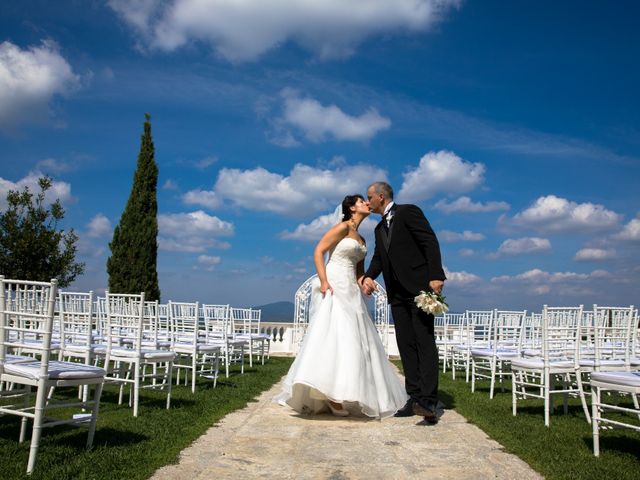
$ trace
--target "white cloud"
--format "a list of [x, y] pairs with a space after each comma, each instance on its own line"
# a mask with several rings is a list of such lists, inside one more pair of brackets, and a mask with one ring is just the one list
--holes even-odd
[[514, 255], [527, 254], [543, 252], [547, 252], [551, 250], [551, 244], [549, 240], [545, 238], [533, 237], [523, 237], [525, 238], [512, 239], [508, 239], [503, 242], [498, 249], [494, 257], [505, 255], [511, 256]]
[[300, 217], [334, 208], [340, 203], [345, 195], [364, 192], [373, 179], [386, 179], [386, 174], [383, 170], [367, 165], [341, 166], [334, 169], [323, 169], [297, 164], [287, 176], [271, 172], [261, 167], [250, 170], [224, 169], [220, 171], [214, 189], [215, 194], [221, 198], [231, 201], [234, 205], [250, 210], [263, 211]]
[[54, 42], [44, 41], [41, 45], [23, 49], [9, 42], [0, 43], [0, 128], [12, 128], [28, 122], [42, 122], [42, 119], [51, 115], [49, 104], [55, 95], [66, 95], [78, 87], [80, 78], [75, 74], [67, 61], [60, 55], [58, 47]]
[[[29, 188], [30, 193], [36, 195], [41, 191], [38, 182], [43, 175], [39, 172], [30, 172], [29, 174], [16, 182], [13, 182], [0, 177], [0, 209], [7, 208], [6, 197], [9, 190], [18, 191], [22, 191], [25, 187]], [[64, 205], [75, 201], [71, 194], [71, 185], [66, 182], [52, 180], [52, 186], [47, 192], [45, 200], [48, 204], [53, 203], [57, 198]]]
[[390, 127], [392, 121], [380, 115], [376, 109], [371, 107], [358, 116], [349, 115], [334, 105], [324, 106], [316, 100], [311, 98], [302, 98], [297, 91], [286, 89], [282, 93], [284, 104], [282, 117], [275, 120], [272, 124], [276, 129], [269, 135], [281, 146], [295, 146], [299, 143], [287, 127], [293, 127], [301, 132], [307, 140], [317, 143], [331, 138], [343, 141], [367, 141], [374, 137], [377, 133]]
[[437, 152], [429, 152], [421, 158], [418, 167], [403, 174], [404, 180], [398, 195], [403, 202], [414, 202], [430, 198], [438, 193], [453, 194], [472, 190], [481, 184], [484, 179], [485, 166], [483, 164], [466, 162], [452, 152], [442, 150]]
[[177, 184], [172, 180], [171, 179], [167, 179], [162, 186], [162, 189], [167, 190], [177, 190], [178, 188]]
[[577, 261], [601, 261], [610, 259], [615, 257], [615, 249], [587, 248], [583, 248], [577, 252], [574, 258]]
[[477, 275], [465, 271], [455, 272], [449, 271], [445, 266], [444, 268], [445, 274], [447, 278], [445, 285], [465, 286], [466, 285], [476, 283], [482, 281], [482, 278]]
[[104, 237], [110, 235], [113, 229], [112, 225], [109, 219], [101, 213], [97, 213], [91, 220], [87, 226], [87, 236], [95, 238]]
[[219, 256], [199, 255], [197, 259], [199, 265], [201, 265], [208, 271], [213, 271], [216, 265], [219, 265], [222, 261], [221, 257]]
[[216, 193], [212, 191], [205, 191], [200, 189], [197, 189], [186, 192], [182, 197], [183, 203], [193, 205], [199, 205], [211, 209], [216, 209], [221, 205], [222, 201]]
[[[293, 232], [285, 231], [280, 234], [280, 238], [288, 240], [299, 240], [317, 242], [330, 228], [336, 224], [336, 217], [334, 213], [329, 213], [318, 217], [308, 224], [299, 224]], [[370, 237], [378, 220], [372, 220], [370, 216], [360, 224], [359, 229], [360, 234], [365, 237]]]
[[228, 248], [230, 244], [217, 240], [217, 237], [233, 236], [235, 227], [230, 223], [209, 215], [199, 209], [193, 212], [172, 214], [158, 214], [159, 238], [159, 247], [164, 250], [200, 253], [210, 248]]
[[202, 170], [204, 170], [218, 161], [218, 158], [214, 156], [208, 156], [194, 163], [195, 168]]
[[585, 232], [606, 231], [618, 225], [622, 216], [598, 204], [588, 203], [579, 204], [554, 195], [540, 197], [528, 208], [516, 214], [512, 219], [502, 218], [501, 222], [542, 232], [556, 233], [575, 232]]
[[613, 239], [618, 240], [634, 242], [640, 242], [640, 218], [634, 218], [628, 223], [623, 227], [622, 231], [612, 236]]
[[108, 5], [142, 36], [141, 41], [153, 48], [171, 51], [195, 41], [207, 42], [221, 56], [235, 62], [254, 60], [262, 54], [291, 40], [321, 58], [342, 58], [352, 55], [357, 45], [373, 35], [426, 31], [441, 19], [446, 11], [460, 4], [460, 0], [371, 0], [364, 2], [357, 0], [272, 0], [268, 1], [204, 0], [175, 0], [169, 3], [156, 0], [109, 0]]
[[463, 257], [470, 257], [476, 254], [476, 253], [473, 249], [463, 248], [458, 251], [458, 254]]
[[471, 230], [465, 230], [461, 233], [447, 230], [443, 230], [438, 233], [439, 239], [445, 242], [470, 241], [482, 241], [485, 237], [483, 234], [470, 231]]
[[538, 268], [533, 269], [516, 275], [502, 275], [491, 279], [491, 283], [500, 289], [502, 295], [513, 292], [514, 295], [525, 294], [532, 295], [536, 297], [544, 296], [544, 303], [557, 302], [564, 304], [571, 302], [587, 304], [600, 301], [607, 302], [606, 298], [611, 294], [602, 289], [613, 282], [623, 283], [628, 281], [628, 274], [613, 275], [605, 270], [594, 270], [589, 273], [563, 272], [547, 272]]
[[435, 204], [435, 208], [440, 210], [448, 214], [456, 212], [473, 213], [477, 213], [509, 210], [510, 206], [507, 202], [499, 201], [490, 201], [485, 203], [479, 202], [473, 202], [468, 196], [463, 196], [450, 203], [444, 199], [439, 201]]
[[36, 167], [37, 170], [46, 172], [55, 173], [61, 173], [69, 171], [73, 169], [73, 167], [71, 164], [64, 162], [52, 158], [48, 158], [37, 162]]

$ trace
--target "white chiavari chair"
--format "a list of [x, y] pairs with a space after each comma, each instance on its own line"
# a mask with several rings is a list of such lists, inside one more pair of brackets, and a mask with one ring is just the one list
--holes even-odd
[[452, 359], [452, 366], [453, 378], [455, 378], [455, 371], [460, 368], [465, 369], [465, 381], [468, 383], [470, 379], [471, 367], [471, 352], [472, 348], [487, 348], [490, 344], [494, 313], [494, 310], [482, 311], [474, 311], [468, 310], [465, 313], [464, 326], [464, 335], [460, 343], [454, 345], [452, 350], [453, 354]]
[[240, 363], [241, 367], [241, 373], [244, 373], [244, 357], [245, 347], [248, 347], [249, 341], [245, 338], [237, 338], [235, 332], [235, 326], [234, 317], [242, 315], [233, 312], [234, 309], [227, 305], [203, 304], [203, 310], [206, 342], [222, 346], [222, 359], [225, 365], [225, 374], [228, 379], [230, 372], [230, 365], [234, 363]]
[[[144, 389], [160, 390], [166, 393], [166, 408], [170, 408], [173, 363], [176, 355], [173, 351], [143, 347], [146, 302], [143, 294], [113, 294], [106, 291], [106, 312], [107, 316], [106, 337], [106, 345], [104, 349], [105, 367], [107, 374], [106, 381], [120, 385], [119, 404], [122, 403], [124, 388], [127, 384], [130, 388], [129, 406], [133, 407], [133, 416], [137, 418], [139, 409], [140, 391]], [[145, 371], [146, 367], [151, 367], [154, 373], [149, 375]], [[152, 383], [146, 383], [147, 379], [152, 379]]]
[[522, 332], [526, 316], [526, 311], [511, 311], [495, 310], [491, 335], [491, 343], [486, 347], [475, 347], [471, 349], [472, 371], [472, 382], [471, 391], [475, 392], [475, 383], [477, 378], [490, 380], [490, 400], [494, 395], [496, 377], [501, 385], [504, 378], [511, 375], [510, 368], [510, 363], [512, 359], [520, 357], [520, 344]]
[[[92, 445], [105, 373], [103, 369], [88, 365], [52, 360], [51, 340], [53, 335], [54, 309], [57, 293], [57, 281], [52, 279], [51, 283], [5, 279], [0, 276], [0, 385], [13, 385], [12, 389], [2, 391], [0, 398], [0, 414], [21, 416], [20, 442], [25, 441], [27, 424], [30, 419], [33, 423], [27, 473], [31, 474], [34, 469], [43, 428], [65, 424], [88, 427], [87, 448]], [[95, 391], [91, 400], [84, 401], [64, 396], [48, 397], [51, 390], [66, 387], [80, 387], [85, 385], [94, 387]], [[29, 361], [14, 362], [11, 358], [12, 352], [27, 350], [35, 356]], [[50, 415], [55, 409], [60, 413], [56, 416]]]
[[512, 377], [512, 404], [513, 416], [517, 415], [517, 401], [533, 398], [544, 400], [544, 413], [545, 427], [550, 425], [550, 413], [553, 407], [553, 394], [563, 394], [565, 414], [568, 410], [567, 395], [576, 396], [582, 400], [583, 410], [587, 408], [584, 395], [580, 385], [576, 382], [575, 359], [578, 343], [583, 307], [549, 307], [544, 304], [542, 316], [542, 351], [540, 356], [533, 356], [512, 359], [511, 363]]
[[216, 387], [219, 370], [219, 360], [223, 347], [221, 342], [217, 343], [207, 341], [204, 335], [204, 329], [199, 322], [199, 306], [198, 302], [191, 303], [187, 302], [178, 302], [168, 301], [168, 311], [172, 334], [171, 350], [177, 354], [176, 364], [177, 374], [176, 381], [179, 385], [181, 371], [185, 369], [185, 386], [190, 376], [186, 372], [190, 372], [192, 394], [195, 393], [196, 379], [199, 376], [213, 381], [213, 387]]

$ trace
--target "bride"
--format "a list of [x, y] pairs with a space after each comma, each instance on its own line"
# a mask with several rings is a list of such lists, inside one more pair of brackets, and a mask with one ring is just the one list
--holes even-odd
[[[314, 260], [318, 275], [311, 294], [310, 322], [299, 352], [284, 381], [282, 391], [275, 399], [278, 403], [287, 404], [300, 413], [318, 413], [329, 409], [335, 416], [346, 416], [350, 414], [363, 414], [370, 417], [383, 418], [392, 415], [406, 403], [407, 396], [401, 382], [389, 363], [380, 339], [368, 312], [356, 279], [364, 274], [365, 242], [358, 232], [359, 225], [369, 214], [369, 206], [361, 195], [349, 195], [342, 202], [343, 220], [325, 233], [314, 250]], [[330, 256], [325, 267], [324, 258], [328, 251]]]

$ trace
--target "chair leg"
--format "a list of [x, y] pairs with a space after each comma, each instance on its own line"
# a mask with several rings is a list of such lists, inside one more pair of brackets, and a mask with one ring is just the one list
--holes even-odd
[[512, 370], [511, 378], [512, 376], [512, 412], [513, 416], [517, 416], [517, 397], [516, 393], [517, 387], [516, 372]]
[[140, 394], [141, 374], [141, 369], [143, 366], [136, 362], [132, 365], [135, 369], [134, 373], [133, 398], [133, 416], [136, 417], [138, 416], [139, 399]]
[[496, 374], [496, 366], [497, 362], [496, 358], [492, 358], [490, 361], [491, 374], [490, 395], [490, 399], [493, 399], [494, 397], [495, 380]]
[[550, 390], [551, 386], [549, 382], [550, 382], [550, 374], [546, 369], [543, 374], [542, 380], [544, 383], [544, 414], [545, 426], [549, 428], [550, 422], [550, 410], [551, 406], [550, 403], [551, 399]]
[[93, 408], [92, 409], [92, 416], [91, 421], [89, 427], [86, 448], [91, 448], [93, 443], [96, 428], [97, 420], [99, 409], [99, 405], [104, 383], [98, 383], [95, 387]]
[[196, 383], [197, 367], [197, 363], [198, 355], [195, 351], [192, 357], [192, 376], [191, 380], [192, 386], [191, 384], [192, 393], [195, 393]]
[[165, 384], [165, 388], [167, 389], [167, 397], [166, 408], [169, 409], [171, 400], [172, 383], [173, 361], [168, 361], [165, 366], [165, 376], [164, 380]]
[[580, 370], [576, 370], [576, 377], [580, 398], [585, 415], [588, 423], [591, 423], [591, 419], [589, 409], [587, 403], [583, 384], [582, 380], [582, 376]]
[[42, 431], [42, 425], [44, 417], [44, 412], [46, 404], [47, 389], [46, 388], [46, 381], [40, 379], [36, 395], [36, 403], [35, 405], [32, 435], [28, 462], [27, 469], [27, 474], [31, 474], [34, 469]]
[[592, 420], [593, 442], [593, 448], [594, 456], [599, 457], [600, 450], [599, 447], [599, 425], [600, 415], [599, 411], [600, 399], [600, 389], [597, 387], [592, 387]]

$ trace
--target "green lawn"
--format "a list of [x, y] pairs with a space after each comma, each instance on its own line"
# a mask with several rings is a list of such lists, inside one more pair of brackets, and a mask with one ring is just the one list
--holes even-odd
[[505, 450], [515, 454], [548, 479], [631, 479], [640, 479], [640, 432], [618, 429], [601, 432], [600, 449], [600, 458], [594, 457], [592, 451], [592, 427], [586, 421], [579, 401], [571, 399], [568, 415], [563, 414], [561, 397], [556, 399], [556, 413], [552, 414], [550, 427], [544, 427], [543, 401], [518, 401], [518, 415], [513, 417], [511, 411], [511, 391], [507, 387], [503, 393], [499, 388], [493, 400], [489, 399], [489, 382], [481, 382], [476, 385], [476, 393], [471, 393], [470, 384], [459, 378], [452, 380], [450, 373], [440, 375], [440, 391], [442, 399], [448, 408], [452, 408], [504, 446]]
[[188, 386], [173, 387], [171, 410], [164, 409], [165, 397], [158, 392], [146, 391], [141, 394], [139, 418], [132, 417], [132, 410], [125, 405], [117, 406], [117, 389], [113, 386], [106, 386], [102, 398], [94, 446], [90, 452], [85, 449], [86, 430], [69, 427], [57, 427], [44, 430], [34, 473], [30, 478], [25, 475], [28, 456], [29, 442], [18, 444], [19, 422], [17, 417], [0, 417], [0, 480], [22, 478], [45, 479], [145, 479], [161, 466], [177, 462], [179, 453], [229, 412], [242, 408], [281, 378], [289, 368], [293, 359], [272, 357], [264, 366], [260, 365], [245, 369], [244, 376], [235, 370], [228, 380], [223, 374], [214, 390], [208, 382], [200, 382], [194, 395]]
[[[171, 410], [165, 410], [163, 395], [153, 392], [144, 392], [141, 398], [140, 416], [134, 419], [128, 406], [117, 406], [117, 390], [112, 386], [105, 387], [93, 450], [85, 451], [86, 431], [68, 427], [47, 428], [44, 433], [33, 479], [147, 479], [158, 467], [176, 462], [181, 451], [228, 413], [243, 407], [276, 382], [288, 369], [293, 359], [272, 357], [265, 365], [246, 369], [245, 376], [236, 372], [228, 379], [222, 378], [215, 390], [204, 382], [199, 383], [196, 394], [192, 395], [188, 387], [174, 387]], [[640, 479], [640, 433], [623, 430], [601, 432], [601, 458], [592, 457], [591, 427], [585, 420], [579, 402], [571, 400], [569, 415], [559, 412], [551, 417], [551, 428], [544, 427], [542, 403], [537, 401], [520, 402], [518, 417], [511, 416], [511, 395], [509, 389], [503, 393], [498, 390], [493, 400], [488, 399], [488, 382], [481, 382], [473, 395], [464, 379], [452, 380], [449, 373], [441, 374], [440, 387], [441, 397], [447, 407], [455, 410], [504, 446], [505, 450], [516, 454], [548, 479]], [[0, 417], [0, 479], [26, 478], [25, 473], [29, 443], [17, 444], [19, 420], [15, 417]]]

